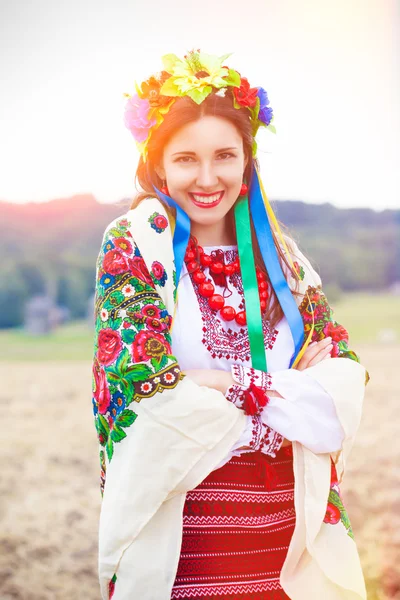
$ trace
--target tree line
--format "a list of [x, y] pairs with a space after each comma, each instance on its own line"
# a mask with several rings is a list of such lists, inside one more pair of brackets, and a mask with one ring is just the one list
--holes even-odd
[[[104, 230], [109, 222], [129, 209], [129, 198], [114, 204], [100, 204], [90, 194], [43, 203], [31, 203], [22, 205], [0, 202], [0, 251], [3, 259], [0, 264], [0, 328], [16, 327], [23, 323], [25, 301], [34, 295], [48, 293], [60, 304], [68, 308], [72, 318], [84, 318], [87, 313], [88, 299], [94, 294], [95, 278], [95, 263], [101, 244]], [[379, 212], [366, 208], [339, 209], [329, 203], [311, 204], [300, 201], [280, 200], [271, 203], [279, 221], [293, 237], [321, 276], [323, 285], [341, 291], [383, 291], [400, 279], [400, 210], [386, 210]]]

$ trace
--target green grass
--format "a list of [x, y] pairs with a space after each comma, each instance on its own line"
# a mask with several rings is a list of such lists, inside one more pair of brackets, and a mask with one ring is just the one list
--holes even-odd
[[85, 321], [75, 321], [60, 327], [49, 335], [31, 335], [19, 329], [0, 330], [0, 361], [36, 361], [53, 360], [57, 361], [74, 360], [91, 360], [93, 355], [94, 339], [94, 329]]
[[[62, 326], [51, 334], [42, 336], [33, 336], [28, 334], [21, 329], [5, 330], [0, 330], [0, 361], [42, 361], [47, 360], [64, 361], [68, 360], [91, 361], [93, 356], [94, 330], [86, 321], [78, 321]], [[336, 321], [344, 326], [349, 332], [350, 348], [355, 347], [360, 343], [372, 343], [377, 342], [380, 330], [389, 329], [394, 331], [398, 342], [400, 342], [400, 297], [388, 294], [354, 293], [343, 295], [340, 300], [334, 302], [330, 301]]]
[[379, 341], [379, 335], [382, 330], [392, 330], [396, 337], [397, 342], [400, 343], [400, 297], [386, 293], [377, 294], [367, 293], [353, 293], [348, 295], [343, 294], [340, 300], [336, 302], [330, 302], [334, 315], [335, 320], [346, 328], [349, 333], [349, 345], [361, 343], [373, 343]]

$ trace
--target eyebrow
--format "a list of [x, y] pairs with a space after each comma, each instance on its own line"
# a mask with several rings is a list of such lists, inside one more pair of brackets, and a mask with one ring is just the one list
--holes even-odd
[[[236, 150], [239, 148], [235, 147], [224, 147], [226, 148], [221, 148], [215, 151], [217, 153], [229, 150]], [[173, 156], [177, 154], [181, 154], [196, 155], [196, 153], [191, 151], [179, 151], [181, 152], [177, 152], [172, 155]]]

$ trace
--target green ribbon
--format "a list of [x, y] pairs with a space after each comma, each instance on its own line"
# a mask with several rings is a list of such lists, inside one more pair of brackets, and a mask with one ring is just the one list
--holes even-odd
[[262, 325], [262, 318], [253, 249], [252, 240], [248, 197], [246, 196], [235, 204], [235, 222], [239, 257], [244, 293], [246, 316], [250, 346], [252, 367], [259, 370], [267, 372], [267, 366]]

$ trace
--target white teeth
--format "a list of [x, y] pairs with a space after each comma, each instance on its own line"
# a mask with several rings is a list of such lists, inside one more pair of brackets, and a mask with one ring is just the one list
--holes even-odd
[[193, 198], [198, 202], [204, 203], [205, 204], [209, 204], [216, 201], [217, 200], [221, 197], [221, 193], [217, 193], [217, 194], [210, 196], [206, 197], [202, 196], [198, 196], [194, 194], [192, 194]]

